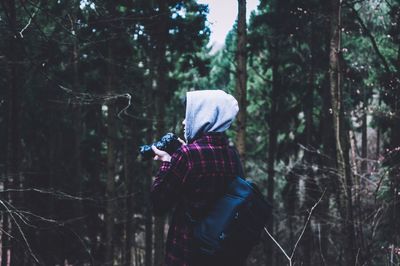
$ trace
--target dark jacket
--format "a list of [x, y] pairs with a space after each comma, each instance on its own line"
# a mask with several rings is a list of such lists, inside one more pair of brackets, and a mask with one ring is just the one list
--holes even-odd
[[196, 256], [195, 251], [196, 248], [193, 237], [193, 225], [185, 214], [189, 213], [194, 217], [199, 218], [203, 216], [221, 194], [222, 195], [228, 184], [235, 176], [239, 175], [240, 168], [236, 154], [233, 148], [229, 147], [227, 136], [223, 133], [207, 133], [190, 144], [182, 146], [179, 150], [172, 155], [171, 162], [162, 162], [158, 173], [152, 187], [151, 195], [154, 211], [157, 215], [163, 215], [175, 207], [169, 229], [166, 245], [166, 256], [165, 261], [168, 266], [177, 265], [175, 266], [208, 265], [234, 265], [228, 262], [231, 258], [237, 263], [239, 261], [232, 256], [217, 258], [200, 258]]

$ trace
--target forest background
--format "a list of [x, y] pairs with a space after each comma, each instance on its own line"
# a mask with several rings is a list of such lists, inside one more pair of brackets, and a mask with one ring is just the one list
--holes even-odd
[[36, 0], [1, 0], [0, 16], [0, 157], [1, 265], [162, 265], [165, 235], [170, 217], [154, 218], [149, 201], [149, 188], [157, 167], [156, 163], [141, 160], [137, 150], [140, 145], [154, 142], [167, 132], [174, 132], [181, 136], [184, 111], [181, 101], [187, 91], [198, 89], [222, 89], [236, 96], [242, 108], [237, 121], [228, 134], [242, 156], [247, 176], [255, 181], [274, 206], [267, 228], [276, 243], [266, 234], [249, 258], [246, 265], [400, 265], [400, 79], [400, 3], [396, 0], [262, 0], [246, 24], [245, 0], [238, 0], [238, 21], [226, 38], [225, 47], [212, 55], [207, 45], [210, 32], [207, 21], [208, 7], [193, 0], [40, 1]]

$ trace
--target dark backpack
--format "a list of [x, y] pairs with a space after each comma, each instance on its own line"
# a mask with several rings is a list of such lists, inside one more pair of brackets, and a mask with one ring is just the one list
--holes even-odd
[[240, 254], [245, 257], [249, 254], [251, 250], [260, 240], [263, 229], [268, 219], [268, 215], [272, 207], [264, 198], [255, 185], [255, 184], [240, 177], [236, 177], [229, 185], [224, 195], [221, 196], [213, 206], [206, 216], [199, 220], [194, 222], [194, 237], [197, 243], [197, 252], [201, 255], [212, 256], [222, 254]]

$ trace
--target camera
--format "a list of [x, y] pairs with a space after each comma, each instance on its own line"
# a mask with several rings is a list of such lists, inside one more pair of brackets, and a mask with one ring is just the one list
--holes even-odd
[[144, 160], [148, 160], [154, 157], [155, 155], [151, 147], [153, 145], [157, 148], [166, 152], [171, 155], [180, 147], [181, 147], [182, 143], [178, 140], [178, 138], [175, 134], [171, 133], [167, 133], [158, 141], [150, 145], [144, 145], [140, 146], [139, 151], [143, 159]]

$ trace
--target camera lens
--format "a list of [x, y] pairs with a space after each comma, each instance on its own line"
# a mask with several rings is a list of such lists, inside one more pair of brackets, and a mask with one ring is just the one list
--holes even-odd
[[140, 151], [139, 151], [142, 156], [144, 160], [147, 160], [153, 157], [154, 155], [154, 154], [153, 150], [152, 150], [150, 145], [142, 145], [144, 146], [140, 146]]
[[157, 149], [161, 150], [165, 150], [166, 146], [166, 143], [165, 142], [161, 140], [161, 141], [156, 142], [154, 145]]
[[150, 145], [146, 145], [140, 146], [140, 153], [142, 156], [143, 160], [147, 160], [150, 159], [156, 155], [154, 153], [151, 147], [153, 144], [157, 149], [165, 151], [171, 155], [181, 146], [181, 143], [179, 142], [177, 137], [172, 133], [167, 133], [158, 141]]

